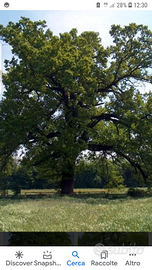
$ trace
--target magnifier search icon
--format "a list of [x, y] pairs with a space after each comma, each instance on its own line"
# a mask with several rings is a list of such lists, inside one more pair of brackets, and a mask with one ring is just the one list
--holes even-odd
[[72, 256], [77, 257], [79, 258], [78, 253], [77, 251], [73, 251], [72, 254]]

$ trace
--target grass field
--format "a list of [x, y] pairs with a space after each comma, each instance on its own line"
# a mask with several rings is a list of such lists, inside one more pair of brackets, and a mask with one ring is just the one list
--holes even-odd
[[[107, 189], [109, 188], [102, 189], [96, 188], [98, 189], [92, 188], [88, 188], [84, 189], [74, 189], [74, 193], [77, 194], [91, 194], [108, 193], [126, 193], [128, 190], [128, 188], [113, 188]], [[21, 190], [21, 195], [29, 194], [30, 193], [37, 194], [42, 193], [46, 193], [46, 194], [48, 193], [52, 194], [57, 192], [57, 190], [51, 189], [32, 189], [28, 190]], [[13, 192], [9, 191], [10, 194], [13, 194], [11, 193]]]
[[[80, 188], [74, 189], [74, 193], [77, 194], [87, 195], [88, 194], [107, 194], [123, 194], [127, 193], [128, 189], [129, 188], [123, 187], [119, 188], [106, 188], [102, 189], [98, 188], [90, 188], [82, 189]], [[27, 189], [29, 190], [24, 189], [22, 191], [21, 189], [21, 194], [19, 195], [23, 196], [27, 195], [27, 196], [31, 194], [34, 195], [44, 194], [49, 195], [49, 194], [52, 195], [58, 193], [58, 190], [52, 189]], [[11, 196], [13, 196], [13, 191], [9, 190], [7, 190], [6, 193], [7, 194]], [[142, 190], [146, 191], [148, 189], [143, 187], [137, 189]], [[0, 191], [0, 195], [3, 194], [3, 191]]]
[[58, 232], [63, 231], [67, 232], [74, 231], [101, 231], [132, 231], [136, 232], [141, 231], [152, 231], [152, 198], [146, 198], [134, 199], [128, 198], [111, 200], [99, 197], [94, 198], [90, 196], [78, 198], [79, 197], [62, 197], [57, 195], [53, 195], [49, 197], [31, 199], [27, 198], [19, 199], [12, 199], [6, 198], [0, 200], [0, 231], [9, 231], [13, 232], [18, 231], [54, 231]]

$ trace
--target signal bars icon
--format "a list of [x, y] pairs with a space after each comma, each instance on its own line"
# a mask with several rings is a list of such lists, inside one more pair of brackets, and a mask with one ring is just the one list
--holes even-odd
[[113, 3], [110, 7], [110, 8], [114, 8], [115, 7], [115, 3]]

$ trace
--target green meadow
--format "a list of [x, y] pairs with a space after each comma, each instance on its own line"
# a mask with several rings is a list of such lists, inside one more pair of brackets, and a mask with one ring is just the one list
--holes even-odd
[[0, 199], [0, 231], [12, 232], [23, 231], [40, 231], [54, 231], [58, 232], [83, 231], [88, 232], [95, 231], [104, 232], [108, 231], [115, 232], [128, 231], [137, 232], [152, 231], [152, 197], [144, 198], [133, 198], [129, 197], [125, 198], [115, 199], [101, 198], [100, 194], [95, 197], [91, 196], [70, 197], [66, 196], [53, 195], [49, 197], [37, 198], [39, 197], [31, 198], [17, 198], [19, 199], [3, 198]]

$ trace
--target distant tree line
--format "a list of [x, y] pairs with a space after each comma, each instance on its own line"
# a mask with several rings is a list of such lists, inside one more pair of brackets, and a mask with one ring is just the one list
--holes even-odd
[[[132, 167], [127, 163], [116, 164], [112, 160], [108, 159], [97, 158], [88, 160], [83, 159], [79, 161], [76, 167], [75, 178], [75, 188], [108, 188], [131, 187], [137, 187], [146, 186], [142, 179], [140, 175], [136, 173]], [[60, 185], [61, 181], [60, 176], [52, 172], [48, 175], [41, 171], [37, 170], [37, 168], [29, 168], [23, 165], [17, 165], [12, 158], [12, 163], [10, 163], [5, 172], [0, 178], [0, 189], [4, 194], [7, 189], [13, 190], [14, 194], [19, 194], [22, 189], [60, 189]]]
[[121, 164], [121, 166], [114, 163], [109, 159], [108, 160], [102, 159], [97, 159], [93, 161], [81, 161], [79, 165], [77, 167], [75, 178], [75, 188], [116, 188], [125, 186], [128, 187], [138, 187], [145, 186], [143, 180], [140, 175], [136, 172], [134, 170], [128, 163]]

